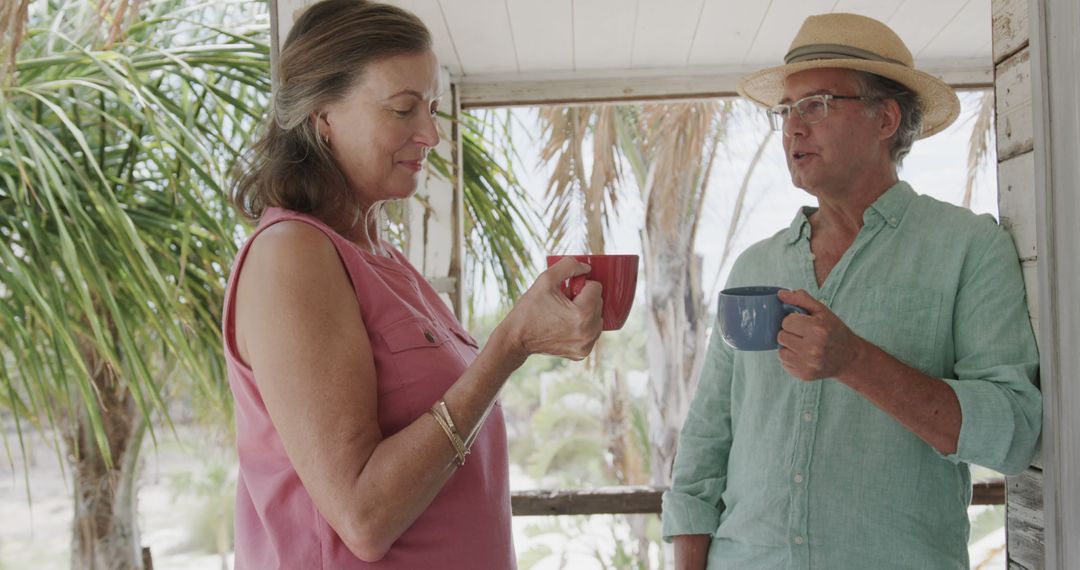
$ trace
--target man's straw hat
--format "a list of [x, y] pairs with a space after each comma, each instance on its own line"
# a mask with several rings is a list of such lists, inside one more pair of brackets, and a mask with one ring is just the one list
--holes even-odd
[[929, 74], [914, 69], [912, 55], [901, 39], [883, 23], [865, 16], [843, 13], [833, 13], [807, 17], [785, 56], [785, 65], [761, 70], [742, 79], [738, 85], [738, 91], [743, 96], [766, 107], [778, 104], [783, 95], [785, 77], [800, 71], [819, 68], [844, 68], [868, 72], [894, 80], [916, 93], [924, 111], [923, 130], [918, 138], [925, 138], [946, 128], [957, 118], [960, 108], [959, 101], [953, 89], [943, 81]]

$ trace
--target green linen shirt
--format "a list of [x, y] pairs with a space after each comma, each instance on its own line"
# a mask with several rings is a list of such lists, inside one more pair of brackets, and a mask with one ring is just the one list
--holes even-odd
[[785, 372], [775, 351], [743, 352], [730, 349], [714, 330], [695, 397], [680, 436], [671, 489], [663, 498], [663, 535], [711, 534], [708, 568], [921, 569], [968, 569], [970, 463], [1012, 474], [1023, 471], [1032, 460], [1041, 428], [1042, 400], [1034, 382], [1038, 361], [1018, 258], [1010, 237], [993, 219], [918, 194], [900, 181], [865, 210], [862, 229], [821, 287], [817, 286], [810, 247], [809, 208], [799, 212], [791, 226], [745, 251], [734, 264], [727, 286], [774, 285], [804, 289], [830, 307], [855, 333], [908, 364], [949, 384], [957, 395], [963, 416], [956, 454], [944, 456], [835, 378], [804, 383]]

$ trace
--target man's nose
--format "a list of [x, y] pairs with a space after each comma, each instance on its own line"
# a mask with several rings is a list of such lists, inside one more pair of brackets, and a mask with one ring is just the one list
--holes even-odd
[[788, 114], [783, 124], [783, 134], [788, 137], [805, 136], [807, 124], [803, 119], [800, 113], [797, 110], [793, 109]]

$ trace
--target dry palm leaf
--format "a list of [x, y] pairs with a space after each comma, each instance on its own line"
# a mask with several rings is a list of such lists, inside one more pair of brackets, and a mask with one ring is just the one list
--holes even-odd
[[969, 140], [966, 183], [965, 190], [962, 200], [962, 206], [970, 208], [975, 182], [980, 168], [986, 161], [990, 155], [994, 110], [994, 90], [985, 90], [980, 100], [979, 107], [975, 116], [975, 120]]

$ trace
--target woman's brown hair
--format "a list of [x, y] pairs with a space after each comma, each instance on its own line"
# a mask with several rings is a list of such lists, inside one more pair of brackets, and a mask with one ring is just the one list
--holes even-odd
[[343, 97], [359, 81], [368, 64], [390, 57], [431, 49], [430, 33], [416, 15], [396, 7], [366, 0], [323, 0], [307, 8], [296, 21], [281, 49], [279, 60], [279, 81], [263, 133], [238, 166], [232, 196], [233, 205], [248, 219], [257, 220], [267, 207], [279, 207], [313, 215], [343, 234], [360, 220], [361, 206], [310, 117], [316, 110]]

